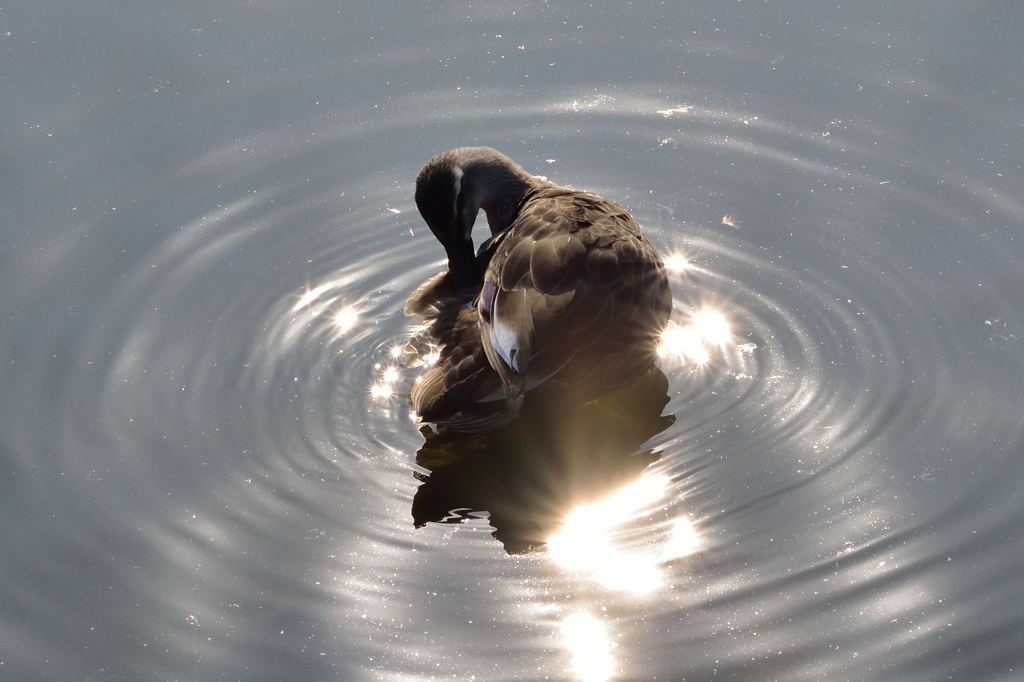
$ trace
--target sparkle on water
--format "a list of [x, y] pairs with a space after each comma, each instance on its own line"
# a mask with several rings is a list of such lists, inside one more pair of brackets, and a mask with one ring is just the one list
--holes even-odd
[[615, 661], [611, 652], [614, 645], [603, 622], [588, 612], [577, 612], [566, 617], [561, 624], [561, 638], [563, 646], [569, 653], [571, 671], [574, 677], [582, 682], [603, 682], [612, 678], [615, 673]]
[[380, 364], [376, 364], [374, 369], [380, 372], [377, 380], [370, 385], [369, 392], [372, 398], [379, 401], [388, 400], [396, 395], [396, 391], [395, 384], [400, 380], [401, 376], [400, 370], [394, 366], [389, 366], [382, 368]]
[[388, 384], [392, 384], [398, 381], [400, 376], [398, 368], [391, 366], [389, 366], [382, 372], [381, 381]]
[[431, 345], [428, 350], [414, 359], [410, 366], [420, 368], [429, 368], [434, 366], [439, 361], [442, 348]]
[[700, 367], [707, 365], [712, 359], [712, 351], [720, 349], [733, 342], [733, 336], [728, 320], [719, 310], [705, 307], [698, 310], [690, 318], [689, 324], [681, 325], [671, 320], [662, 333], [657, 351], [659, 356], [664, 359], [671, 358], [684, 362], [688, 362]]
[[340, 333], [344, 333], [350, 330], [357, 323], [359, 316], [359, 311], [352, 305], [345, 305], [334, 314], [333, 320], [336, 330]]
[[691, 325], [703, 341], [720, 347], [729, 343], [732, 339], [732, 333], [728, 321], [720, 311], [708, 308], [702, 308], [693, 315]]
[[297, 312], [307, 307], [320, 298], [327, 292], [333, 289], [335, 285], [333, 282], [326, 282], [315, 287], [306, 289], [292, 308], [292, 313]]
[[394, 396], [394, 388], [389, 384], [382, 382], [376, 382], [370, 385], [370, 396], [376, 400], [384, 400], [389, 399]]
[[579, 574], [611, 590], [625, 592], [638, 596], [649, 594], [665, 585], [663, 566], [667, 562], [696, 552], [699, 546], [699, 537], [691, 521], [684, 516], [674, 520], [667, 539], [641, 548], [626, 548], [615, 541], [618, 530], [632, 520], [652, 513], [654, 507], [666, 497], [669, 481], [668, 477], [661, 475], [644, 475], [601, 500], [574, 508], [565, 518], [559, 530], [549, 537], [547, 546], [549, 555], [559, 566]]
[[686, 255], [681, 252], [673, 252], [664, 259], [664, 265], [668, 271], [675, 274], [679, 274], [684, 272], [691, 268], [691, 264]]

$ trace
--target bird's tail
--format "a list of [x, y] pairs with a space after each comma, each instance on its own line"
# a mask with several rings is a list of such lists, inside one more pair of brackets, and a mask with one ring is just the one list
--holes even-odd
[[416, 380], [410, 391], [410, 402], [415, 413], [421, 421], [430, 422], [459, 431], [476, 432], [492, 429], [510, 420], [512, 415], [508, 411], [500, 378], [489, 363], [480, 342], [480, 329], [476, 309], [462, 307], [453, 312], [447, 320], [438, 319], [426, 330], [410, 341], [410, 345], [433, 347], [438, 354], [436, 363], [431, 366]]

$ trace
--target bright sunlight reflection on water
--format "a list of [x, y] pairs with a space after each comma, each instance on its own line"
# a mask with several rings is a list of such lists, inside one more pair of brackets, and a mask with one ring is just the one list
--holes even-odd
[[378, 363], [374, 368], [379, 374], [378, 379], [370, 385], [369, 390], [371, 397], [377, 400], [386, 400], [392, 398], [396, 393], [395, 385], [402, 376], [398, 368], [394, 366], [383, 367]]
[[682, 517], [675, 520], [669, 537], [659, 545], [640, 550], [627, 550], [617, 546], [614, 540], [615, 529], [646, 511], [665, 497], [669, 479], [662, 475], [644, 475], [602, 500], [577, 507], [566, 516], [561, 528], [548, 539], [548, 555], [562, 567], [579, 573], [608, 589], [627, 592], [638, 596], [650, 594], [665, 584], [662, 566], [665, 562], [694, 553], [699, 545], [699, 536], [688, 518]]
[[664, 261], [665, 266], [672, 274], [679, 274], [684, 272], [691, 267], [689, 260], [682, 252], [674, 252], [665, 258]]
[[689, 323], [683, 326], [671, 321], [662, 333], [657, 354], [662, 358], [673, 358], [702, 367], [710, 362], [712, 351], [730, 343], [733, 338], [729, 322], [720, 311], [706, 307], [699, 310], [692, 315]]
[[307, 307], [326, 293], [331, 291], [335, 286], [333, 282], [327, 282], [312, 288], [308, 288], [300, 297], [292, 309], [293, 313], [303, 309]]
[[568, 616], [561, 622], [561, 632], [562, 642], [570, 656], [572, 673], [576, 679], [586, 682], [601, 682], [611, 679], [615, 672], [615, 662], [611, 652], [613, 645], [603, 622], [587, 612], [579, 612]]
[[336, 328], [339, 333], [343, 333], [351, 329], [358, 320], [359, 314], [355, 307], [351, 305], [346, 305], [337, 311], [334, 316], [333, 320]]

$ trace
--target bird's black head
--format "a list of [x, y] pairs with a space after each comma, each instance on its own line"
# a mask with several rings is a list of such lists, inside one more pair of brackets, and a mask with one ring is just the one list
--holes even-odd
[[545, 181], [528, 174], [507, 156], [490, 147], [461, 147], [440, 154], [429, 160], [418, 175], [415, 199], [421, 214], [448, 254], [449, 267], [453, 274], [464, 283], [477, 282], [481, 276], [474, 258], [471, 234], [478, 213], [482, 208], [487, 214], [487, 220], [492, 236], [510, 227], [527, 192]]
[[461, 280], [468, 283], [477, 277], [476, 266], [471, 233], [479, 205], [467, 206], [466, 198], [468, 194], [463, 186], [465, 171], [458, 159], [457, 149], [432, 158], [422, 169], [417, 178], [415, 200], [421, 215], [435, 236], [446, 250], [450, 272]]

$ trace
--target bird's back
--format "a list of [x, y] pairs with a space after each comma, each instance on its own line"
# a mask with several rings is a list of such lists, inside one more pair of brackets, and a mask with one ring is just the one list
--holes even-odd
[[600, 393], [631, 382], [654, 361], [658, 336], [668, 321], [672, 300], [662, 262], [625, 208], [600, 196], [559, 187], [543, 187], [526, 196], [517, 217], [490, 259], [478, 303], [485, 351], [511, 394], [533, 382], [551, 379], [582, 388], [586, 393]]

